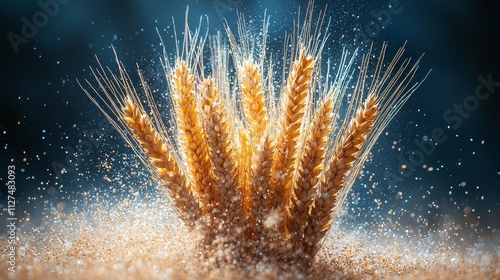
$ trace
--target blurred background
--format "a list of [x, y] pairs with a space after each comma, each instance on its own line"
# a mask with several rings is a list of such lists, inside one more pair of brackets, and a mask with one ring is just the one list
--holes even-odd
[[[44, 216], [49, 208], [59, 207], [68, 209], [79, 204], [78, 197], [85, 193], [99, 191], [111, 197], [118, 196], [125, 180], [142, 178], [139, 184], [152, 187], [132, 152], [82, 91], [76, 80], [92, 79], [88, 66], [97, 67], [95, 56], [106, 66], [115, 67], [112, 44], [124, 64], [134, 73], [137, 62], [155, 88], [164, 91], [166, 87], [160, 63], [162, 49], [158, 32], [165, 43], [167, 51], [174, 51], [173, 18], [179, 33], [183, 26], [186, 9], [189, 5], [189, 22], [194, 29], [203, 17], [203, 31], [207, 26], [211, 34], [223, 30], [225, 19], [232, 28], [236, 28], [237, 11], [243, 12], [255, 31], [260, 29], [265, 10], [270, 17], [269, 44], [270, 50], [281, 50], [284, 32], [290, 32], [299, 6], [304, 12], [308, 1], [273, 0], [139, 1], [28, 0], [5, 3], [0, 10], [2, 80], [0, 98], [0, 206], [5, 211], [7, 197], [6, 178], [8, 165], [15, 165], [17, 173], [17, 212], [19, 216]], [[389, 58], [406, 42], [406, 56], [416, 58], [425, 53], [415, 81], [421, 81], [432, 68], [429, 76], [388, 127], [374, 148], [372, 160], [366, 164], [362, 178], [355, 183], [345, 211], [354, 226], [375, 227], [390, 224], [399, 231], [409, 229], [423, 233], [434, 230], [452, 229], [471, 239], [497, 232], [500, 225], [500, 154], [500, 37], [499, 4], [494, 1], [411, 1], [407, 0], [339, 1], [314, 1], [318, 11], [328, 5], [327, 16], [331, 18], [330, 37], [325, 49], [326, 56], [338, 61], [343, 47], [350, 49], [359, 47], [362, 54], [372, 42], [377, 51], [384, 40], [389, 43]], [[442, 137], [433, 135], [433, 131], [441, 131]], [[475, 97], [477, 86], [482, 100]]]

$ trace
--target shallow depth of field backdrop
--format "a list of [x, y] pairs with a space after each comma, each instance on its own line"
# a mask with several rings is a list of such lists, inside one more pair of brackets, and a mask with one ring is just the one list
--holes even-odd
[[[41, 219], [51, 207], [60, 211], [70, 211], [74, 207], [86, 207], [78, 199], [83, 193], [103, 189], [99, 192], [118, 199], [127, 191], [120, 189], [124, 180], [137, 181], [137, 195], [144, 195], [154, 186], [148, 182], [149, 175], [125, 176], [137, 162], [132, 152], [78, 86], [75, 79], [91, 78], [88, 65], [96, 66], [95, 55], [107, 66], [114, 66], [111, 44], [115, 47], [120, 58], [133, 74], [136, 62], [156, 84], [151, 85], [162, 91], [166, 88], [159, 59], [162, 49], [156, 28], [162, 37], [168, 51], [174, 51], [172, 16], [175, 20], [178, 31], [183, 28], [185, 12], [189, 5], [189, 22], [194, 29], [202, 16], [205, 29], [207, 16], [209, 32], [223, 31], [224, 17], [234, 30], [239, 10], [256, 29], [260, 28], [265, 9], [270, 17], [269, 46], [270, 50], [281, 50], [283, 35], [292, 25], [297, 16], [297, 7], [306, 8], [307, 1], [274, 0], [270, 1], [217, 0], [195, 1], [121, 1], [34, 0], [5, 2], [0, 9], [1, 32], [0, 153], [0, 235], [5, 237], [7, 218], [7, 165], [16, 165], [16, 215], [18, 219], [28, 216], [34, 226], [43, 226]], [[500, 24], [498, 17], [499, 5], [482, 1], [442, 1], [379, 0], [375, 1], [315, 1], [317, 11], [328, 4], [327, 16], [331, 16], [330, 37], [324, 52], [336, 62], [339, 58], [343, 46], [360, 48], [362, 54], [373, 41], [376, 51], [385, 40], [389, 43], [389, 57], [407, 40], [407, 55], [416, 58], [426, 52], [416, 80], [421, 80], [430, 68], [431, 74], [388, 127], [373, 149], [373, 161], [367, 163], [364, 176], [354, 184], [346, 211], [353, 228], [363, 227], [377, 233], [381, 224], [392, 224], [395, 231], [416, 235], [446, 229], [456, 244], [470, 244], [485, 237], [498, 238], [500, 203]]]

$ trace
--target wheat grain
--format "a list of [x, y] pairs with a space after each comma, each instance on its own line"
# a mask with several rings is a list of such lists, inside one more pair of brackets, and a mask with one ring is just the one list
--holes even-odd
[[269, 213], [270, 207], [270, 197], [271, 191], [270, 187], [271, 177], [271, 168], [273, 160], [273, 144], [269, 135], [268, 135], [263, 138], [262, 146], [261, 144], [259, 149], [254, 156], [253, 163], [252, 173], [250, 177], [251, 192], [250, 193], [250, 201], [253, 220], [256, 226], [254, 229], [255, 235], [262, 235], [264, 221], [265, 215]]
[[244, 202], [243, 206], [247, 213], [251, 212], [250, 207], [251, 207], [250, 196], [250, 186], [249, 181], [251, 169], [252, 148], [250, 140], [250, 136], [248, 130], [244, 126], [240, 119], [237, 122], [237, 135], [235, 135], [235, 138], [238, 142], [238, 152], [237, 157], [239, 177], [239, 187], [243, 190], [244, 194]]
[[242, 103], [244, 112], [248, 126], [249, 133], [252, 139], [251, 143], [259, 143], [267, 127], [267, 113], [266, 102], [262, 86], [262, 76], [257, 65], [251, 58], [243, 63], [240, 69], [242, 98]]

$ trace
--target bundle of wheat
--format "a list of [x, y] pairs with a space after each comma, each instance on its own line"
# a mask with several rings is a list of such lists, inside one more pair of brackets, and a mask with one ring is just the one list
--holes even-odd
[[[321, 69], [323, 49], [328, 33], [323, 24], [325, 13], [320, 13], [314, 24], [312, 4], [306, 12], [305, 21], [294, 28], [294, 32], [286, 41], [281, 85], [276, 86], [273, 57], [265, 53], [268, 17], [264, 21], [260, 43], [256, 45], [257, 37], [248, 32], [244, 20], [239, 20], [238, 38], [227, 28], [229, 47], [219, 35], [210, 38], [210, 68], [205, 64], [204, 53], [207, 37], [200, 36], [199, 31], [191, 32], [186, 24], [183, 43], [177, 43], [176, 57], [170, 59], [164, 50], [164, 67], [171, 97], [173, 129], [168, 130], [156, 104], [154, 95], [139, 70], [142, 94], [137, 92], [131, 79], [118, 59], [118, 75], [101, 67], [92, 71], [99, 86], [84, 90], [115, 126], [165, 190], [182, 221], [202, 234], [202, 257], [216, 263], [255, 264], [264, 261], [307, 267], [312, 263], [344, 200], [377, 138], [419, 84], [410, 85], [420, 60], [410, 65], [410, 58], [398, 63], [403, 53], [402, 47], [389, 64], [384, 68], [386, 45], [383, 45], [373, 73], [368, 73], [372, 49], [362, 58], [356, 81], [352, 83], [356, 55], [343, 54], [334, 81]], [[147, 109], [142, 105], [141, 96], [147, 100]]]

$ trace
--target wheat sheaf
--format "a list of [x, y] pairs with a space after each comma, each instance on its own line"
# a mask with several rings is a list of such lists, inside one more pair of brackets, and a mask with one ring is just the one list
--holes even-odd
[[[191, 31], [186, 23], [182, 39], [177, 41], [176, 53], [170, 56], [165, 49], [162, 61], [168, 88], [165, 95], [151, 89], [138, 68], [138, 88], [117, 57], [117, 72], [101, 67], [91, 69], [96, 80], [81, 87], [118, 130], [158, 182], [186, 226], [201, 234], [199, 257], [213, 264], [254, 264], [269, 262], [308, 267], [312, 264], [371, 148], [389, 122], [420, 84], [411, 82], [421, 60], [402, 59], [404, 48], [399, 49], [392, 60], [385, 62], [386, 43], [382, 47], [375, 64], [371, 67], [372, 49], [360, 59], [345, 50], [335, 68], [323, 59], [325, 43], [329, 36], [324, 10], [317, 15], [310, 4], [302, 21], [298, 18], [293, 33], [286, 35], [283, 51], [270, 55], [266, 45], [269, 17], [264, 16], [262, 32], [253, 36], [241, 14], [236, 35], [227, 25], [225, 35], [200, 35], [200, 28]], [[330, 69], [336, 69], [336, 74], [330, 74]], [[169, 110], [167, 117], [160, 113]]]

